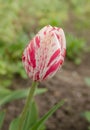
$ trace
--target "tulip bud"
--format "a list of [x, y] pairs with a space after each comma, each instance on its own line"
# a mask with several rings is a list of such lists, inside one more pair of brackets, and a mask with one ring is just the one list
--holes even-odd
[[56, 72], [62, 65], [63, 64], [66, 52], [66, 42], [64, 33], [62, 29], [61, 28], [53, 27], [49, 25], [47, 26], [46, 26], [40, 30], [30, 42], [23, 52], [22, 61], [24, 65], [26, 72], [30, 78], [31, 78], [35, 81], [41, 81], [48, 78], [52, 77]]

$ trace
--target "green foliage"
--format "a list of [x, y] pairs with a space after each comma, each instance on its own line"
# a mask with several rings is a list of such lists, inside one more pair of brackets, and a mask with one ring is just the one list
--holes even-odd
[[6, 86], [10, 85], [11, 81], [11, 80], [13, 77], [13, 75], [18, 73], [18, 74], [24, 78], [27, 78], [25, 71], [23, 68], [22, 62], [21, 61], [22, 53], [26, 45], [26, 42], [27, 44], [29, 40], [28, 39], [27, 35], [23, 33], [17, 37], [17, 42], [12, 44], [0, 43], [0, 53], [1, 51], [0, 60], [0, 77], [1, 75], [0, 80], [0, 86]]
[[89, 121], [87, 122], [90, 122], [90, 111], [86, 111], [84, 114], [85, 118]]
[[23, 130], [27, 130], [37, 122], [38, 118], [38, 114], [37, 107], [35, 103], [36, 102], [32, 102], [30, 105], [29, 111], [27, 112], [26, 121], [25, 119]]
[[66, 38], [67, 44], [67, 58], [70, 60], [74, 61], [74, 63], [79, 64], [81, 63], [81, 58], [80, 57], [82, 53], [83, 53], [85, 48], [85, 44], [84, 40], [83, 40], [79, 38], [74, 37], [74, 36], [69, 34], [69, 36], [68, 34]]
[[[63, 22], [64, 21], [68, 19], [68, 6], [66, 2], [65, 1], [53, 0], [44, 1], [40, 0], [35, 0], [31, 1], [27, 0], [27, 2], [23, 0], [22, 4], [23, 10], [22, 14], [23, 12], [23, 14], [21, 18], [23, 23], [26, 26], [24, 26], [27, 30], [30, 29], [30, 26], [35, 26], [35, 27], [38, 26], [41, 28], [41, 27], [46, 25], [49, 24], [57, 26], [60, 26]], [[25, 18], [29, 19], [27, 20], [29, 21], [25, 21]], [[34, 27], [32, 28], [36, 29]]]
[[[64, 104], [64, 101], [62, 101], [60, 102], [54, 106], [40, 119], [38, 118], [37, 109], [35, 103], [36, 102], [32, 102], [30, 106], [29, 111], [27, 113], [26, 119], [24, 125], [23, 126], [23, 130], [45, 130], [45, 128], [44, 124], [47, 120], [58, 108]], [[17, 130], [18, 130], [19, 120], [21, 118], [17, 118], [15, 119], [11, 122], [11, 124], [9, 130], [16, 130], [17, 127]]]
[[17, 37], [21, 30], [21, 27], [19, 23], [18, 24], [19, 18], [18, 13], [20, 8], [19, 3], [18, 5], [16, 1], [6, 0], [8, 1], [0, 0], [0, 43], [1, 41], [7, 43], [12, 43], [12, 41], [15, 41]]
[[[84, 114], [85, 117], [90, 124], [90, 112], [90, 111], [86, 111]], [[90, 130], [90, 125], [89, 125], [88, 129]]]
[[11, 123], [9, 129], [10, 130], [18, 130], [19, 120], [19, 118], [15, 118]]
[[[80, 1], [76, 0], [70, 0], [71, 4], [74, 9], [74, 10], [76, 13], [77, 15], [78, 13], [78, 17], [86, 17], [85, 15], [89, 14], [90, 8], [89, 7], [90, 1], [89, 0], [85, 1], [87, 0], [78, 0]], [[80, 16], [80, 15], [81, 15], [82, 16]]]
[[86, 85], [90, 87], [90, 77], [86, 77], [85, 80]]
[[10, 125], [9, 130], [16, 130], [14, 129], [21, 130], [45, 130], [45, 128], [44, 124], [47, 120], [58, 108], [64, 104], [64, 101], [61, 101], [50, 109], [41, 119], [39, 119], [38, 114], [37, 107], [33, 99], [34, 90], [35, 90], [37, 83], [35, 82], [34, 81], [30, 91], [29, 92], [29, 93], [26, 103], [22, 112], [20, 116], [13, 120]]
[[17, 37], [22, 31], [30, 33], [31, 29], [32, 31], [32, 32], [36, 30], [35, 27], [36, 29], [39, 25], [41, 27], [47, 24], [55, 25], [59, 26], [63, 23], [62, 22], [68, 19], [68, 6], [66, 2], [65, 1], [61, 1], [57, 0], [58, 1], [52, 0], [45, 1], [39, 0], [35, 0], [31, 1], [29, 0], [23, 1], [25, 0], [16, 1], [6, 0], [8, 1], [0, 0], [0, 40], [6, 43], [12, 43], [12, 41], [16, 41]]
[[[29, 130], [30, 127], [34, 125], [37, 121], [38, 120], [38, 116], [37, 107], [34, 101], [33, 101], [30, 106], [29, 108], [29, 112], [28, 110], [26, 118], [24, 125], [23, 126], [23, 130]], [[19, 122], [20, 118], [19, 117], [15, 119], [11, 122], [9, 129], [10, 130], [16, 130], [17, 127], [17, 130], [18, 130]], [[42, 124], [42, 129], [39, 130], [45, 130], [45, 126], [43, 125]]]
[[85, 28], [90, 29], [90, 24], [89, 26], [90, 20], [90, 0], [78, 0], [80, 1], [76, 0], [70, 0], [72, 12], [73, 12], [75, 18], [77, 18], [77, 22], [75, 22], [75, 26], [79, 29]]
[[[29, 90], [29, 89], [15, 90], [14, 91], [6, 88], [0, 88], [0, 106], [5, 105], [3, 104], [10, 103], [12, 101], [19, 99], [21, 99], [27, 97]], [[47, 89], [43, 89], [45, 88], [41, 89], [37, 89], [36, 88], [35, 95], [40, 94], [41, 94], [47, 91]]]
[[60, 102], [51, 108], [39, 121], [38, 120], [36, 124], [33, 125], [35, 126], [33, 126], [28, 130], [39, 130], [46, 121], [58, 108], [64, 104], [64, 101], [62, 101]]
[[5, 111], [1, 111], [0, 114], [0, 129], [1, 129], [3, 124], [6, 112]]

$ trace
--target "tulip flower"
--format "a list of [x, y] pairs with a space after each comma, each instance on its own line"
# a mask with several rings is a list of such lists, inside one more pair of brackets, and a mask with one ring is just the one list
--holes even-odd
[[26, 72], [31, 79], [33, 79], [33, 81], [41, 81], [48, 78], [52, 77], [62, 65], [63, 64], [66, 52], [66, 42], [64, 33], [63, 29], [57, 27], [53, 27], [49, 25], [47, 26], [46, 26], [40, 30], [30, 42], [25, 49], [23, 53], [22, 60], [23, 63], [25, 68]]

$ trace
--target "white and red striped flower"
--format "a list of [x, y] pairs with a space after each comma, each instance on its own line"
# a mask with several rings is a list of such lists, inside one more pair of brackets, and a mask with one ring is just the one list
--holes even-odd
[[61, 67], [63, 62], [64, 62], [64, 58], [66, 53], [66, 42], [64, 33], [62, 29], [61, 28], [53, 27], [49, 25], [41, 29], [36, 35], [30, 42], [24, 51], [22, 58], [22, 59], [26, 72], [30, 78], [31, 78], [35, 81], [41, 81], [47, 78], [51, 77], [55, 74], [59, 67]]

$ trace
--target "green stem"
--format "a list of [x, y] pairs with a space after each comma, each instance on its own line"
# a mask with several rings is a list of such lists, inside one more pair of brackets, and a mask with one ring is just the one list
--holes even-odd
[[33, 98], [36, 87], [38, 84], [37, 82], [33, 82], [29, 92], [29, 94], [27, 98], [26, 103], [20, 117], [19, 127], [18, 130], [22, 130], [23, 129], [23, 125], [25, 120], [26, 114], [29, 108], [29, 105], [32, 100], [32, 98]]

